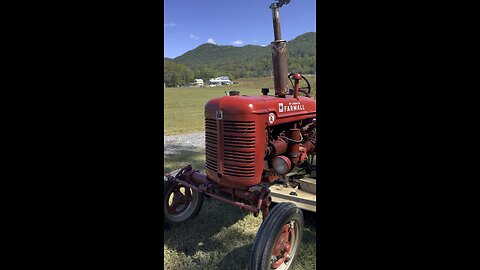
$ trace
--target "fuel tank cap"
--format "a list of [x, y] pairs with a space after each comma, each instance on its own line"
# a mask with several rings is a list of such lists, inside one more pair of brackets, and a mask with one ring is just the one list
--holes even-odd
[[238, 96], [240, 92], [241, 91], [235, 90], [231, 90], [230, 92], [229, 90], [229, 95], [232, 96]]

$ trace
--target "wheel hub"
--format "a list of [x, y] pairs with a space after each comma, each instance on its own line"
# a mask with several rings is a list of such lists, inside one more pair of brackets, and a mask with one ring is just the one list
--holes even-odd
[[292, 245], [294, 242], [294, 222], [292, 221], [287, 224], [285, 224], [276, 242], [272, 253], [271, 266], [272, 269], [276, 269], [280, 267], [283, 263], [287, 264], [291, 257], [290, 254]]
[[173, 195], [173, 199], [171, 203], [170, 204], [170, 200], [168, 200], [167, 205], [167, 209], [169, 214], [176, 214], [180, 213], [186, 209], [192, 200], [192, 196], [191, 192], [189, 188], [184, 188], [185, 192], [185, 194], [181, 192], [180, 187], [181, 189], [181, 186], [177, 186], [169, 193], [167, 198], [169, 198]]

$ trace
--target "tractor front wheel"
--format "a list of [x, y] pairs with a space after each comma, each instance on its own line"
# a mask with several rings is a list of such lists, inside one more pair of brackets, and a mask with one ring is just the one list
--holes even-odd
[[175, 182], [165, 181], [164, 186], [163, 208], [164, 212], [164, 228], [169, 228], [172, 226], [183, 223], [195, 217], [199, 212], [203, 203], [204, 197], [204, 193], [198, 192], [187, 187], [182, 186]]
[[302, 211], [292, 203], [278, 203], [271, 211], [267, 217], [263, 222], [257, 234], [252, 251], [251, 258], [251, 270], [271, 270], [269, 269], [283, 270], [292, 269], [293, 260], [298, 252], [303, 235], [304, 224], [304, 220]]

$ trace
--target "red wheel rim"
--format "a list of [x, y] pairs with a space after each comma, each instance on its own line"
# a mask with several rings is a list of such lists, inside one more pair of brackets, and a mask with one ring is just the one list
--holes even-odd
[[[168, 193], [167, 198], [167, 207], [168, 213], [173, 215], [178, 214], [186, 210], [188, 206], [192, 200], [192, 195], [190, 189], [191, 188], [184, 188], [184, 194], [180, 189], [182, 186], [177, 185]], [[173, 194], [173, 198], [172, 202], [170, 202], [170, 198]]]
[[295, 240], [295, 234], [294, 225], [293, 221], [284, 225], [277, 239], [273, 248], [272, 257], [271, 269], [276, 269], [280, 267], [284, 263], [288, 262], [291, 258], [290, 253]]

